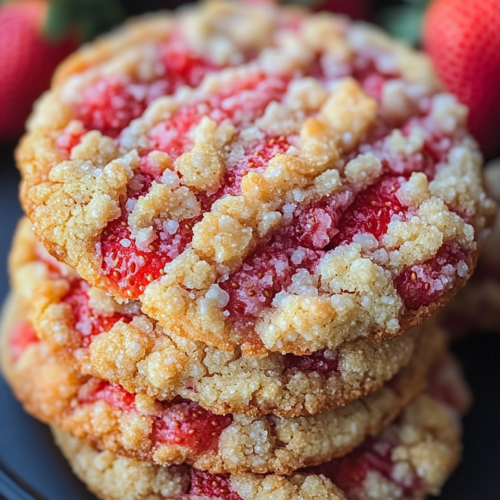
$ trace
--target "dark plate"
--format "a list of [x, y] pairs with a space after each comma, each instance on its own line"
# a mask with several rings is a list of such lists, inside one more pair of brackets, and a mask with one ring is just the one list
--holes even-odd
[[[457, 500], [500, 499], [496, 483], [500, 469], [500, 335], [473, 335], [457, 343], [454, 350], [462, 362], [475, 396], [475, 405], [465, 420], [465, 450], [463, 462], [445, 487], [442, 496], [442, 500]], [[26, 415], [14, 399], [4, 381], [0, 377], [0, 500], [96, 500], [75, 477], [55, 446], [48, 428]], [[0, 148], [0, 261], [5, 262], [15, 224], [21, 213], [17, 199], [18, 177], [13, 165], [12, 148]], [[0, 296], [3, 300], [9, 288], [4, 264], [0, 269]]]

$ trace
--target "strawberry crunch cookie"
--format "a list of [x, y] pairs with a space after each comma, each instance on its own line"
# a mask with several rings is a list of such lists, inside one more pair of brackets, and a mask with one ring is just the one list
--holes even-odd
[[185, 9], [174, 15], [156, 14], [133, 22], [77, 52], [57, 71], [51, 91], [40, 100], [16, 156], [23, 176], [21, 198], [36, 233], [52, 255], [73, 268], [92, 285], [123, 301], [138, 300], [142, 310], [173, 334], [225, 350], [239, 349], [247, 355], [272, 351], [299, 355], [329, 349], [359, 338], [379, 340], [395, 336], [422, 322], [471, 276], [482, 236], [495, 207], [485, 194], [481, 177], [481, 156], [466, 129], [467, 109], [442, 90], [425, 56], [389, 38], [372, 27], [326, 14], [311, 15], [298, 8], [216, 1]]
[[358, 445], [368, 436], [373, 436], [395, 418], [404, 406], [423, 390], [431, 365], [444, 348], [444, 335], [434, 332], [425, 334], [420, 338], [415, 354], [407, 366], [375, 393], [340, 408], [311, 416], [288, 418], [273, 416], [254, 417], [236, 414], [216, 415], [194, 402], [181, 397], [161, 402], [143, 394], [128, 393], [119, 385], [81, 374], [55, 354], [45, 342], [39, 341], [30, 324], [24, 320], [17, 304], [11, 300], [7, 307], [3, 330], [3, 368], [16, 396], [23, 404], [26, 410], [37, 418], [82, 439], [92, 446], [132, 458], [159, 464], [186, 464], [215, 473], [240, 472], [289, 474], [302, 467], [316, 465], [345, 454]]
[[445, 357], [436, 368], [436, 381], [430, 380], [430, 393], [421, 395], [405, 409], [396, 421], [377, 436], [367, 440], [358, 448], [346, 456], [321, 465], [297, 472], [290, 476], [240, 474], [236, 475], [215, 475], [185, 466], [163, 467], [116, 456], [108, 451], [97, 452], [75, 438], [56, 430], [54, 434], [57, 443], [70, 463], [75, 474], [99, 497], [106, 500], [158, 500], [163, 499], [204, 500], [424, 500], [428, 494], [436, 495], [459, 461], [461, 452], [459, 416], [461, 412], [467, 409], [469, 401], [467, 388], [456, 365]]
[[236, 350], [227, 352], [168, 333], [155, 322], [141, 313], [137, 300], [121, 305], [97, 289], [91, 287], [68, 267], [55, 261], [36, 240], [28, 220], [23, 218], [16, 233], [10, 257], [10, 267], [14, 292], [24, 303], [37, 334], [81, 373], [119, 384], [129, 392], [147, 394], [158, 399], [167, 400], [179, 395], [196, 402], [215, 413], [276, 414], [287, 416], [313, 414], [348, 403], [378, 389], [410, 360], [419, 332], [436, 329], [434, 325], [426, 323], [401, 336], [379, 343], [356, 341], [344, 344], [335, 350], [324, 350], [308, 355], [270, 353], [264, 356], [245, 356]]

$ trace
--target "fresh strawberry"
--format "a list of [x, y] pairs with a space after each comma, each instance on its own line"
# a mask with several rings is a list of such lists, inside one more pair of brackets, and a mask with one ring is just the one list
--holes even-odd
[[48, 5], [43, 0], [28, 0], [22, 1], [5, 3], [0, 6], [0, 66], [1, 70], [0, 87], [0, 140], [17, 138], [23, 131], [24, 125], [34, 102], [49, 85], [52, 73], [61, 60], [76, 48], [76, 42], [70, 39], [57, 43], [51, 43], [41, 34]]
[[430, 6], [424, 22], [424, 45], [433, 60], [439, 75], [450, 91], [457, 95], [460, 100], [470, 108], [469, 123], [471, 131], [479, 142], [485, 155], [489, 157], [500, 151], [500, 129], [498, 122], [500, 111], [500, 0], [435, 0]]

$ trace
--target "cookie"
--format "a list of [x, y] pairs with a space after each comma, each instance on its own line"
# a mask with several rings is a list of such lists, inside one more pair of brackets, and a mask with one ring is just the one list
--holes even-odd
[[57, 263], [36, 240], [28, 220], [24, 219], [19, 223], [10, 257], [10, 269], [14, 291], [23, 301], [37, 334], [81, 373], [119, 384], [129, 392], [141, 393], [163, 400], [179, 396], [192, 400], [215, 413], [275, 414], [289, 417], [316, 413], [340, 406], [377, 390], [410, 360], [419, 332], [431, 327], [423, 325], [399, 337], [378, 343], [359, 341], [347, 342], [335, 350], [325, 350], [302, 356], [274, 353], [263, 356], [246, 356], [237, 351], [226, 352], [169, 333], [141, 312], [137, 301], [121, 305], [97, 289], [92, 288], [67, 266]]
[[[495, 223], [483, 246], [474, 275], [464, 288], [458, 293], [442, 311], [442, 323], [455, 337], [470, 332], [498, 332], [500, 328], [500, 319], [498, 311], [500, 310], [500, 258], [497, 251], [500, 246], [500, 219], [498, 216]], [[500, 202], [500, 162], [496, 161], [487, 166], [485, 170], [486, 185], [494, 200], [498, 203]]]
[[483, 190], [479, 149], [466, 130], [467, 109], [442, 90], [425, 56], [387, 37], [375, 28], [326, 14], [310, 14], [299, 8], [212, 1], [173, 14], [158, 14], [131, 23], [79, 51], [60, 67], [51, 89], [38, 104], [16, 156], [23, 178], [20, 198], [40, 240], [55, 257], [73, 268], [90, 284], [122, 300], [139, 299], [143, 311], [175, 334], [225, 350], [240, 349], [247, 355], [272, 351], [299, 355], [332, 348], [359, 338], [383, 339], [393, 337], [422, 322], [464, 284], [473, 271], [482, 234], [495, 209]]
[[[441, 487], [458, 463], [461, 453], [459, 413], [467, 404], [467, 399], [461, 399], [458, 406], [449, 406], [449, 398], [442, 400], [433, 392], [421, 395], [404, 410], [398, 420], [374, 438], [368, 440], [347, 456], [287, 477], [274, 475], [261, 476], [249, 474], [233, 475], [214, 475], [185, 466], [163, 467], [116, 456], [107, 451], [99, 452], [61, 431], [54, 430], [56, 442], [68, 460], [75, 474], [99, 497], [106, 500], [155, 500], [159, 498], [219, 500], [388, 500], [424, 500], [428, 494], [438, 494]], [[451, 383], [450, 392], [464, 393], [467, 389], [453, 365], [453, 377], [448, 379]]]
[[375, 393], [340, 408], [315, 415], [291, 418], [274, 416], [216, 415], [192, 401], [179, 397], [160, 402], [146, 395], [129, 393], [118, 385], [80, 374], [50, 349], [46, 343], [39, 341], [30, 324], [22, 318], [22, 311], [15, 311], [16, 303], [11, 301], [7, 307], [3, 338], [3, 363], [6, 376], [15, 394], [28, 412], [43, 421], [72, 434], [99, 449], [106, 449], [124, 456], [159, 464], [174, 464], [187, 463], [197, 468], [216, 473], [241, 472], [288, 474], [301, 467], [315, 465], [345, 454], [369, 436], [373, 435], [395, 418], [404, 406], [424, 388], [427, 376], [434, 359], [443, 350], [445, 337], [440, 330], [430, 330], [421, 337], [410, 363]]

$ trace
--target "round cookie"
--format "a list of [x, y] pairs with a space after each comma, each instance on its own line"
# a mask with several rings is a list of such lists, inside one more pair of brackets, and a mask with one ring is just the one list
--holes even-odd
[[299, 354], [334, 348], [356, 338], [388, 339], [420, 323], [459, 289], [472, 274], [482, 233], [495, 209], [485, 194], [481, 176], [481, 156], [465, 128], [467, 109], [441, 90], [427, 58], [369, 26], [326, 14], [313, 15], [295, 7], [218, 1], [138, 20], [75, 53], [57, 72], [52, 88], [38, 104], [16, 157], [23, 176], [21, 199], [37, 235], [51, 254], [72, 267], [89, 283], [120, 299], [139, 299], [143, 311], [175, 334], [229, 351], [237, 347], [249, 355], [271, 351]]
[[[500, 308], [500, 259], [498, 250], [500, 246], [500, 217], [498, 217], [488, 237], [483, 244], [477, 267], [473, 276], [467, 284], [442, 311], [441, 318], [442, 324], [455, 336], [470, 332], [496, 332], [500, 331], [500, 316], [498, 312]], [[485, 172], [486, 185], [492, 197], [496, 202], [500, 204], [500, 160], [487, 165]]]
[[375, 393], [340, 408], [311, 416], [289, 418], [274, 416], [216, 415], [193, 402], [179, 397], [161, 402], [143, 394], [128, 393], [118, 385], [80, 374], [50, 349], [46, 343], [38, 340], [30, 324], [24, 320], [14, 301], [7, 306], [3, 330], [3, 369], [15, 394], [27, 411], [39, 419], [70, 433], [99, 449], [106, 449], [124, 456], [159, 464], [174, 464], [187, 463], [197, 468], [216, 473], [243, 472], [288, 474], [301, 467], [314, 465], [345, 454], [369, 436], [374, 435], [397, 416], [403, 407], [423, 389], [433, 360], [443, 351], [445, 335], [439, 330], [430, 330], [421, 336], [411, 362]]
[[[428, 494], [436, 495], [457, 464], [461, 453], [459, 411], [467, 408], [467, 399], [456, 399], [460, 406], [450, 406], [448, 397], [444, 400], [432, 393], [421, 395], [404, 410], [398, 420], [375, 437], [370, 439], [347, 456], [305, 471], [299, 471], [288, 477], [273, 475], [261, 476], [249, 474], [233, 475], [214, 475], [185, 466], [163, 467], [116, 456], [107, 451], [97, 452], [77, 439], [54, 429], [56, 442], [68, 460], [75, 474], [99, 497], [106, 500], [156, 500], [163, 498], [190, 500], [200, 499], [209, 500], [388, 500], [424, 500]], [[450, 379], [448, 366], [448, 392], [463, 394], [467, 389], [455, 367], [451, 367], [454, 376]], [[442, 383], [440, 393], [444, 394]]]
[[303, 356], [276, 353], [260, 356], [244, 356], [237, 350], [226, 352], [168, 333], [155, 322], [140, 312], [137, 302], [121, 305], [98, 290], [89, 286], [66, 266], [56, 262], [36, 240], [28, 220], [23, 218], [16, 233], [10, 257], [11, 280], [15, 294], [23, 301], [37, 334], [81, 373], [119, 384], [129, 392], [147, 394], [158, 399], [171, 399], [178, 395], [196, 402], [215, 413], [275, 414], [289, 417], [316, 413], [343, 405], [377, 390], [411, 359], [418, 333], [433, 326], [422, 325], [399, 337], [378, 343], [359, 340], [344, 344], [335, 350], [326, 350]]

